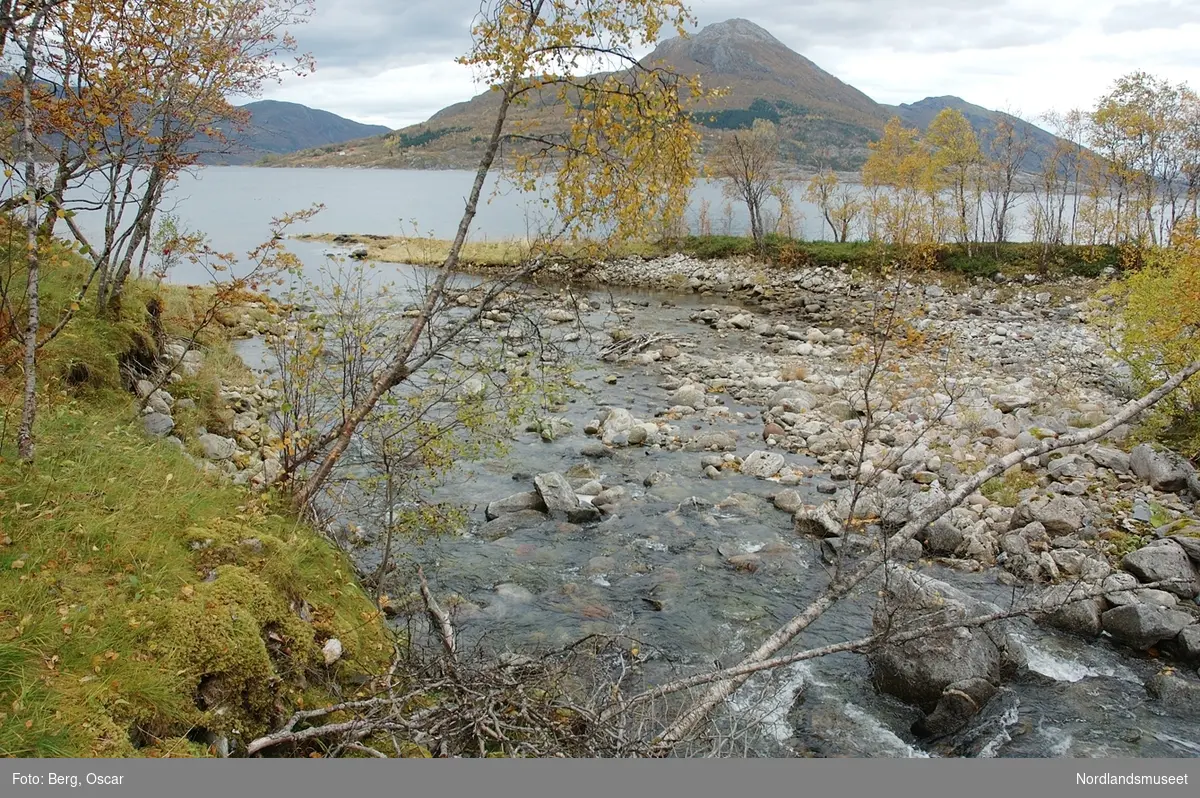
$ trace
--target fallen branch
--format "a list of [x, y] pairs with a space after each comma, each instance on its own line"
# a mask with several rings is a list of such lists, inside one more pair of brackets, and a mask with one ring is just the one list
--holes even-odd
[[452, 665], [457, 665], [455, 632], [449, 616], [437, 603], [430, 590], [422, 568], [418, 567], [418, 575], [420, 586], [420, 592], [425, 604], [427, 613], [438, 632], [444, 649]]
[[1157, 582], [1113, 588], [1098, 587], [1051, 602], [1041, 601], [983, 615], [897, 633], [888, 631], [787, 655], [750, 663], [745, 662], [733, 667], [701, 674], [673, 681], [627, 699], [621, 707], [607, 710], [599, 715], [602, 722], [610, 720], [627, 710], [653, 700], [701, 685], [748, 676], [765, 671], [845, 652], [862, 652], [885, 643], [896, 645], [941, 632], [962, 628], [972, 628], [1014, 618], [1050, 613], [1072, 604], [1114, 594], [1139, 590], [1163, 588], [1179, 583], [1181, 580], [1165, 580]]
[[[747, 668], [767, 661], [885, 563], [890, 553], [915, 537], [993, 478], [1024, 461], [1061, 449], [1077, 446], [1097, 440], [1156, 404], [1200, 370], [1200, 361], [1194, 361], [1154, 390], [1139, 399], [1127, 403], [1121, 411], [1102, 424], [1057, 438], [1047, 438], [997, 459], [911, 519], [878, 550], [861, 562], [855, 569], [836, 578], [820, 596], [769, 637], [737, 667]], [[720, 704], [730, 697], [754, 670], [716, 683], [688, 710], [666, 729], [653, 746], [654, 755], [664, 756], [687, 737]]]

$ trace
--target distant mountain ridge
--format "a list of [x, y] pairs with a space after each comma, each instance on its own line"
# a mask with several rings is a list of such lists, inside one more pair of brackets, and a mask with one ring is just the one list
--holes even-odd
[[[1004, 118], [1029, 137], [1032, 147], [1025, 161], [1026, 169], [1035, 169], [1058, 141], [1053, 135], [1025, 121], [951, 97], [932, 97], [910, 104], [891, 106], [880, 104], [785, 45], [762, 27], [746, 19], [732, 19], [706, 26], [694, 35], [663, 40], [642, 63], [662, 63], [683, 74], [698, 74], [706, 87], [727, 89], [726, 95], [694, 111], [694, 119], [702, 127], [707, 147], [731, 130], [749, 127], [757, 117], [772, 120], [784, 134], [786, 155], [804, 169], [830, 166], [839, 170], [857, 170], [868, 155], [868, 143], [877, 139], [889, 118], [898, 115], [905, 124], [924, 130], [942, 108], [951, 106], [965, 113], [985, 147], [990, 143], [990, 133], [997, 120]], [[345, 143], [337, 152], [309, 150], [267, 160], [273, 165], [417, 168], [474, 168], [493, 117], [490, 113], [498, 99], [496, 93], [489, 91], [439, 110], [426, 122], [381, 135]], [[548, 101], [515, 111], [521, 117], [556, 113]]]
[[1024, 171], [1034, 171], [1040, 168], [1043, 158], [1053, 151], [1058, 142], [1058, 137], [1029, 122], [1001, 111], [994, 111], [953, 96], [929, 97], [915, 103], [896, 106], [884, 106], [901, 119], [905, 125], [925, 130], [939, 112], [947, 108], [960, 111], [972, 126], [980, 140], [981, 146], [986, 153], [992, 142], [991, 132], [998, 121], [1006, 121], [1026, 136], [1030, 146], [1022, 165]]
[[202, 161], [209, 164], [242, 164], [257, 161], [268, 155], [276, 155], [329, 146], [391, 132], [389, 127], [359, 123], [327, 111], [311, 108], [302, 104], [272, 100], [262, 100], [249, 103], [241, 107], [250, 113], [250, 120], [243, 130], [235, 131], [224, 125], [222, 131], [231, 141], [230, 153], [203, 155]]

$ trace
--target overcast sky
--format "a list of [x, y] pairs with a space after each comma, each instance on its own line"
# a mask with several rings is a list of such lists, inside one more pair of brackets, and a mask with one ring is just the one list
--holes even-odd
[[[882, 103], [914, 102], [928, 96], [955, 94], [973, 103], [1033, 117], [1049, 109], [1087, 107], [1120, 75], [1137, 68], [1200, 88], [1200, 0], [693, 0], [691, 6], [701, 26], [733, 17], [748, 18], [831, 73]], [[317, 72], [267, 89], [263, 97], [300, 102], [360, 121], [398, 127], [420, 122], [442, 107], [477, 94], [468, 71], [452, 62], [468, 48], [470, 21], [481, 0], [319, 0], [313, 21], [295, 31], [302, 49], [315, 55]]]

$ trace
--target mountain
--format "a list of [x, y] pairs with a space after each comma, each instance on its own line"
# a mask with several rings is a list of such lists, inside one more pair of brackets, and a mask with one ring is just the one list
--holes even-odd
[[218, 155], [206, 155], [201, 159], [208, 164], [230, 164], [254, 162], [268, 155], [276, 155], [329, 146], [386, 133], [391, 129], [384, 126], [362, 124], [327, 111], [311, 108], [301, 104], [271, 100], [250, 102], [242, 107], [250, 113], [249, 125], [239, 131], [225, 127], [223, 131], [233, 144], [231, 153]]
[[[956, 107], [962, 110], [986, 144], [996, 119], [1007, 118], [1031, 135], [1034, 145], [1027, 162], [1032, 169], [1057, 140], [1050, 134], [1026, 122], [951, 97], [931, 98], [910, 105], [888, 106], [880, 104], [785, 45], [760, 26], [745, 19], [733, 19], [707, 26], [693, 36], [665, 39], [643, 61], [644, 65], [660, 62], [683, 74], [699, 75], [705, 87], [727, 89], [727, 94], [706, 107], [693, 109], [693, 118], [703, 128], [705, 145], [710, 146], [730, 131], [748, 127], [759, 117], [776, 122], [784, 136], [786, 155], [804, 169], [828, 165], [839, 170], [858, 170], [867, 156], [867, 144], [877, 139], [889, 118], [898, 114], [907, 124], [925, 129], [941, 107]], [[400, 168], [472, 168], [477, 164], [480, 148], [493, 122], [497, 93], [489, 91], [439, 110], [426, 122], [389, 133], [346, 143], [337, 152], [310, 150], [267, 160], [274, 165], [387, 167]], [[556, 112], [552, 98], [541, 97], [526, 107], [510, 111], [510, 118], [550, 119]]]
[[938, 113], [947, 108], [957, 110], [969, 121], [980, 140], [980, 144], [986, 154], [991, 144], [993, 131], [997, 122], [1004, 121], [1012, 125], [1019, 136], [1024, 136], [1030, 147], [1022, 163], [1023, 170], [1032, 172], [1040, 168], [1044, 156], [1053, 151], [1058, 141], [1056, 136], [1024, 120], [1003, 112], [990, 110], [953, 96], [929, 97], [915, 103], [896, 106], [886, 106], [890, 112], [896, 115], [908, 126], [926, 130]]

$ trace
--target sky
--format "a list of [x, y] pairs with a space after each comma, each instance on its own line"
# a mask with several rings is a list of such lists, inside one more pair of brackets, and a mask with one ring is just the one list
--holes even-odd
[[[1118, 77], [1138, 68], [1174, 82], [1200, 87], [1200, 0], [692, 0], [690, 6], [700, 27], [736, 16], [752, 20], [830, 73], [884, 104], [914, 102], [928, 96], [955, 95], [973, 103], [1033, 119], [1046, 111], [1090, 107]], [[301, 49], [316, 57], [316, 72], [265, 88], [261, 97], [298, 102], [363, 122], [397, 128], [421, 122], [446, 105], [468, 99], [479, 91], [468, 70], [453, 61], [469, 47], [471, 22], [481, 0], [318, 0], [312, 21], [294, 31]]]

